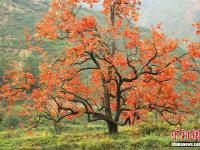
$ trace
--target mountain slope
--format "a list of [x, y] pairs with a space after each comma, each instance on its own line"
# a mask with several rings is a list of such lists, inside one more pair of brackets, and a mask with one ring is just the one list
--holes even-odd
[[24, 47], [23, 44], [24, 40], [23, 33], [25, 27], [33, 28], [35, 24], [41, 17], [44, 12], [47, 11], [49, 2], [46, 0], [38, 1], [40, 0], [1, 0], [0, 5], [0, 19], [1, 17], [0, 24], [0, 49], [5, 48], [12, 49], [12, 48], [16, 49]]
[[[163, 31], [169, 35], [173, 37], [180, 38], [185, 37], [185, 36], [194, 40], [198, 38], [194, 34], [195, 29], [192, 26], [193, 23], [200, 20], [200, 0], [142, 0], [142, 4], [141, 17], [138, 24], [147, 28], [150, 28], [151, 26], [161, 22]], [[33, 28], [35, 24], [42, 16], [48, 9], [48, 5], [51, 0], [1, 0], [0, 3], [0, 50], [5, 49], [17, 49], [24, 48], [24, 39], [23, 32], [25, 27]], [[85, 14], [95, 14], [98, 18], [99, 22], [104, 19], [102, 17], [97, 15], [99, 14], [94, 11], [92, 12], [85, 9], [82, 13]], [[101, 7], [97, 5], [94, 9], [100, 10]]]
[[[27, 66], [36, 66], [39, 60], [38, 56], [33, 56], [27, 48], [26, 50], [26, 44], [24, 34], [24, 30], [27, 26], [27, 28], [34, 33], [35, 25], [42, 17], [48, 10], [49, 6], [50, 0], [0, 0], [0, 74], [2, 69], [2, 68], [6, 68], [12, 62], [25, 62], [24, 64], [27, 64]], [[47, 42], [39, 43], [53, 56], [58, 56], [65, 45], [60, 41], [49, 41]], [[84, 8], [80, 11], [80, 15], [89, 15], [93, 14], [97, 17], [97, 21], [102, 24], [103, 19], [101, 15], [97, 12], [92, 10], [88, 10]], [[36, 69], [31, 69], [34, 70]]]
[[[48, 10], [49, 6], [49, 4], [51, 0], [1, 0], [0, 3], [0, 50], [4, 49], [9, 50], [25, 48], [24, 43], [24, 37], [23, 33], [25, 28], [27, 27], [32, 30], [34, 30], [35, 25]], [[103, 17], [97, 12], [92, 10], [88, 10], [84, 8], [82, 8], [80, 14], [83, 15], [90, 15], [92, 14], [96, 16], [98, 21], [99, 22], [103, 24], [102, 21], [103, 21]]]

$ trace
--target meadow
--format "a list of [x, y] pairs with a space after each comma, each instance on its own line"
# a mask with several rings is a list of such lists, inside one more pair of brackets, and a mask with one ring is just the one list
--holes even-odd
[[[56, 149], [61, 150], [130, 150], [137, 149], [141, 150], [150, 149], [164, 149], [168, 150], [175, 149], [182, 149], [180, 148], [171, 147], [171, 144], [173, 141], [171, 134], [175, 129], [182, 128], [178, 127], [169, 126], [168, 124], [159, 122], [160, 123], [142, 123], [142, 124], [129, 127], [129, 126], [122, 127], [121, 126], [119, 130], [120, 134], [109, 135], [107, 132], [106, 126], [101, 123], [99, 124], [76, 124], [65, 124], [62, 129], [61, 133], [56, 135], [51, 133], [46, 127], [41, 127], [28, 132], [18, 128], [18, 129], [3, 131], [0, 132], [0, 149], [4, 150], [11, 149], [19, 150], [30, 149], [45, 149], [52, 150]], [[195, 127], [190, 124], [186, 124], [184, 128], [190, 130]], [[191, 148], [184, 148], [186, 149], [191, 149]], [[198, 149], [197, 147], [192, 149]]]

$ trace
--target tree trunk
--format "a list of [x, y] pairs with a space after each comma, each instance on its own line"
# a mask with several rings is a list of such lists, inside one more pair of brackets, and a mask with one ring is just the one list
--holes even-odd
[[107, 126], [108, 128], [109, 134], [117, 134], [118, 132], [118, 125], [112, 122], [107, 122]]

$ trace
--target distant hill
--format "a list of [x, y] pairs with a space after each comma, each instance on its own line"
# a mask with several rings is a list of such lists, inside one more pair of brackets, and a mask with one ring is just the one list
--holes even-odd
[[23, 32], [25, 27], [33, 28], [35, 24], [41, 17], [48, 8], [48, 0], [1, 0], [0, 5], [0, 33], [0, 47], [1, 49], [5, 48], [10, 49], [14, 49], [23, 48], [24, 46], [24, 40]]
[[[48, 11], [50, 0], [0, 0], [0, 50], [11, 50], [16, 49], [16, 50], [20, 49], [25, 48], [24, 43], [24, 37], [23, 33], [26, 26], [27, 27], [33, 30], [35, 25], [41, 18], [44, 14], [44, 13]], [[85, 8], [83, 8], [80, 13], [82, 15], [90, 15], [92, 14], [96, 16], [99, 23], [100, 22], [101, 23], [103, 19], [101, 15], [97, 12], [96, 11], [88, 10]]]
[[179, 38], [187, 37], [193, 40], [197, 40], [197, 36], [194, 35], [195, 30], [192, 24], [197, 21], [200, 21], [200, 0], [141, 0], [142, 2], [141, 19], [140, 17], [139, 25], [141, 25], [148, 28], [156, 24], [161, 22], [163, 31], [172, 37]]
[[[194, 29], [191, 24], [196, 21], [200, 20], [200, 0], [142, 0], [142, 4], [141, 17], [139, 23], [140, 26], [144, 26], [145, 28], [149, 28], [153, 25], [162, 22], [163, 26], [163, 31], [169, 35], [177, 38], [188, 37], [194, 40], [198, 38], [194, 34]], [[25, 27], [34, 28], [35, 23], [40, 20], [43, 14], [47, 11], [50, 0], [0, 0], [0, 50], [18, 49], [25, 48], [24, 43], [24, 39], [23, 32]], [[98, 18], [98, 22], [99, 20], [100, 24], [103, 19], [101, 15], [94, 11], [83, 9], [82, 14], [86, 15], [91, 14], [95, 14]], [[95, 10], [99, 10], [102, 8], [96, 4]]]
[[[44, 14], [48, 11], [50, 0], [0, 0], [0, 75], [2, 69], [7, 67], [11, 62], [16, 60], [21, 63], [22, 61], [28, 66], [33, 66], [35, 71], [39, 60], [39, 57], [31, 54], [29, 50], [26, 49], [26, 45], [24, 35], [24, 30], [27, 26], [33, 33], [35, 28], [34, 28], [36, 23], [41, 19]], [[53, 57], [60, 53], [64, 46], [63, 42], [58, 41], [54, 42], [47, 41], [49, 42], [43, 42], [43, 46]], [[102, 22], [103, 18], [98, 12], [84, 8], [80, 12], [81, 15], [89, 15], [93, 14], [97, 17], [97, 21], [103, 24]]]
[[[36, 23], [40, 20], [44, 13], [48, 11], [48, 7], [50, 0], [0, 0], [0, 68], [11, 61], [18, 57], [18, 60], [24, 59], [24, 56], [31, 57], [29, 61], [31, 63], [35, 57], [29, 56], [29, 52], [30, 51], [26, 50], [25, 41], [23, 33], [26, 26], [33, 31]], [[163, 31], [169, 35], [177, 38], [188, 37], [196, 41], [197, 37], [193, 35], [194, 29], [191, 24], [196, 21], [200, 20], [200, 0], [142, 0], [142, 4], [141, 17], [138, 24], [145, 28], [141, 28], [144, 33], [148, 33], [147, 27], [148, 28], [152, 27], [151, 26], [161, 22], [163, 23]], [[92, 14], [97, 17], [97, 21], [101, 24], [105, 24], [103, 16], [97, 11], [101, 10], [101, 5], [96, 4], [93, 10], [88, 10], [87, 8], [83, 8], [80, 13], [83, 15], [88, 15]], [[50, 51], [54, 55], [59, 54], [59, 50], [64, 46], [62, 42], [49, 42], [45, 46], [46, 49]]]
[[0, 0], [0, 74], [1, 76], [3, 68], [8, 68], [10, 63], [15, 62], [19, 63], [19, 67], [26, 66], [27, 66], [31, 69], [32, 73], [36, 73], [38, 72], [38, 68], [37, 68], [39, 61], [39, 57], [35, 55], [31, 55], [30, 51], [26, 49], [26, 47], [24, 35], [24, 30], [27, 26], [30, 30], [34, 29], [35, 23], [38, 22], [45, 12], [48, 10], [49, 0]]

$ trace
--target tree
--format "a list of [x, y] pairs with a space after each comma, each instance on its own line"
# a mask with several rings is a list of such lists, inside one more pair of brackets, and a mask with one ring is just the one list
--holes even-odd
[[[103, 25], [98, 23], [98, 21], [94, 15], [87, 16], [81, 15], [81, 9], [80, 2], [84, 2], [92, 7], [99, 0], [86, 0], [82, 1], [78, 0], [52, 0], [49, 11], [37, 25], [37, 33], [34, 38], [39, 41], [44, 39], [53, 40], [61, 40], [67, 43], [62, 55], [60, 59], [53, 60], [43, 48], [39, 46], [32, 45], [30, 35], [26, 34], [29, 47], [34, 50], [40, 53], [44, 58], [40, 65], [40, 74], [38, 78], [37, 88], [33, 82], [30, 83], [35, 88], [30, 92], [32, 96], [28, 98], [35, 102], [30, 106], [38, 108], [40, 112], [44, 112], [47, 105], [49, 111], [51, 108], [56, 108], [64, 113], [63, 119], [66, 116], [75, 116], [78, 114], [87, 114], [89, 122], [102, 120], [106, 122], [110, 134], [118, 133], [118, 125], [132, 124], [137, 120], [146, 121], [148, 112], [153, 111], [157, 112], [160, 118], [172, 125], [178, 125], [186, 117], [186, 114], [190, 114], [193, 107], [197, 102], [193, 100], [196, 95], [196, 81], [199, 76], [196, 71], [190, 70], [188, 66], [189, 62], [195, 68], [197, 67], [191, 63], [194, 55], [180, 49], [181, 41], [168, 38], [159, 31], [160, 25], [158, 25], [149, 31], [149, 35], [142, 37], [142, 33], [138, 27], [134, 25], [138, 18], [138, 11], [141, 4], [139, 0], [104, 0], [102, 3], [102, 9], [101, 14], [105, 19]], [[88, 76], [83, 79], [80, 79], [84, 73]], [[30, 90], [32, 86], [24, 88]], [[22, 84], [18, 82], [20, 88]]]
[[[4, 112], [11, 112], [12, 107], [16, 104], [20, 107], [20, 111], [17, 112], [17, 115], [24, 118], [26, 122], [20, 124], [24, 126], [29, 130], [35, 128], [39, 125], [43, 125], [48, 126], [53, 133], [59, 133], [59, 125], [61, 121], [65, 118], [72, 119], [72, 115], [77, 115], [76, 106], [72, 106], [69, 102], [62, 100], [59, 96], [58, 89], [53, 89], [53, 81], [59, 88], [58, 82], [56, 82], [54, 74], [51, 74], [50, 69], [47, 73], [45, 69], [46, 68], [42, 68], [43, 72], [42, 71], [39, 77], [34, 77], [31, 73], [22, 71], [17, 69], [9, 71], [5, 71], [5, 74], [3, 78], [4, 83], [1, 88], [0, 91], [2, 102], [1, 100], [3, 106]], [[65, 108], [61, 106], [64, 104], [70, 106], [70, 108]], [[58, 97], [53, 96], [55, 91], [55, 95]], [[53, 126], [54, 130], [50, 127]], [[69, 98], [66, 97], [65, 100]]]

